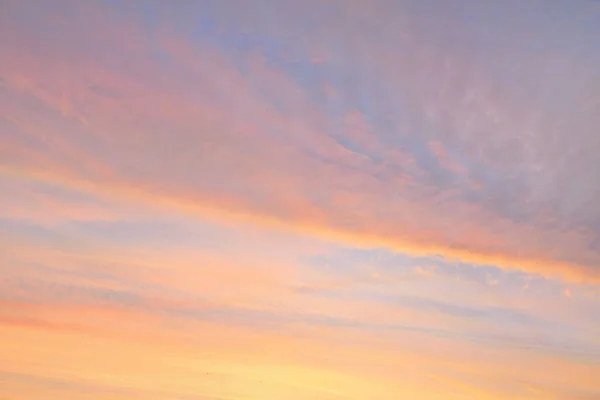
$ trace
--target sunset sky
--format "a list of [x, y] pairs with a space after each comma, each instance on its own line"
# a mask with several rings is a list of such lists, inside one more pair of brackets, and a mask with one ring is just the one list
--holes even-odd
[[591, 400], [600, 399], [600, 2], [581, 0], [191, 0], [183, 1], [105, 0], [0, 0], [0, 400], [413, 400]]

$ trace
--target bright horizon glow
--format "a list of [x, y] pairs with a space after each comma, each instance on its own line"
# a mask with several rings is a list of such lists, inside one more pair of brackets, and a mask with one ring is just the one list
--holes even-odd
[[600, 399], [600, 84], [600, 7], [597, 2], [440, 0], [356, 1], [281, 0], [168, 2], [88, 0], [4, 1], [0, 4], [0, 370], [0, 399], [358, 400]]

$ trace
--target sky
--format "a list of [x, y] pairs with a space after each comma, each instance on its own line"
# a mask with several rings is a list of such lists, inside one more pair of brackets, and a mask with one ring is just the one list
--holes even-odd
[[600, 3], [596, 1], [530, 0], [268, 0], [124, 1], [2, 0], [0, 12], [0, 399], [163, 400], [377, 400], [396, 399], [449, 400], [549, 399], [590, 400], [600, 398], [600, 46]]

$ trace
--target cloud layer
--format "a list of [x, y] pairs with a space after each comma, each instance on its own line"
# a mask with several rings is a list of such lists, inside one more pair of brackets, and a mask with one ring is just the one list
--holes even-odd
[[0, 252], [0, 376], [0, 397], [103, 399], [324, 399], [596, 399], [600, 357], [600, 190], [597, 155], [600, 151], [600, 50], [597, 43], [600, 9], [591, 2], [568, 6], [559, 1], [486, 3], [467, 0], [458, 8], [445, 1], [257, 1], [251, 7], [244, 1], [164, 3], [54, 0], [47, 2], [4, 1], [0, 7]]
[[[583, 42], [578, 65], [566, 54], [522, 57], [507, 37], [505, 45], [516, 54], [516, 68], [486, 66], [492, 57], [478, 54], [487, 50], [474, 43], [472, 50], [454, 48], [471, 36], [439, 15], [441, 25], [458, 36], [453, 42], [412, 26], [423, 16], [416, 11], [412, 25], [379, 31], [382, 38], [347, 39], [342, 60], [361, 60], [340, 65], [337, 59], [296, 59], [305, 46], [289, 55], [264, 42], [260, 27], [248, 40], [258, 42], [239, 48], [229, 35], [250, 35], [254, 32], [230, 32], [187, 39], [174, 28], [182, 16], [177, 13], [151, 29], [144, 26], [146, 15], [122, 22], [110, 7], [76, 5], [68, 11], [54, 10], [45, 18], [16, 5], [8, 5], [3, 22], [3, 35], [12, 39], [3, 51], [3, 169], [34, 175], [140, 200], [168, 203], [193, 212], [240, 217], [366, 247], [386, 247], [418, 255], [437, 254], [477, 264], [486, 264], [578, 280], [598, 280], [597, 207], [594, 172], [598, 102], [592, 55]], [[365, 11], [349, 5], [341, 22], [327, 28], [331, 47]], [[386, 56], [388, 39], [401, 38], [394, 54]], [[353, 80], [339, 82], [332, 75], [337, 70]], [[287, 11], [269, 18], [283, 24]], [[523, 81], [536, 86], [528, 90], [514, 85]], [[326, 21], [317, 21], [314, 34], [323, 30]], [[273, 39], [281, 46], [291, 39], [285, 36]]]

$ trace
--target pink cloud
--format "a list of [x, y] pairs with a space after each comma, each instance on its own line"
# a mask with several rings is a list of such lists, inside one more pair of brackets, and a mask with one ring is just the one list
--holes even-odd
[[[10, 60], [3, 71], [5, 116], [15, 123], [14, 133], [2, 136], [1, 149], [9, 161], [2, 169], [64, 184], [113, 198], [127, 198], [216, 219], [232, 219], [297, 231], [344, 243], [368, 247], [385, 247], [415, 255], [440, 254], [470, 263], [489, 264], [575, 280], [597, 280], [600, 255], [590, 247], [596, 233], [575, 228], [547, 227], [534, 218], [529, 222], [513, 220], [483, 203], [468, 202], [460, 197], [460, 191], [439, 187], [409, 152], [387, 146], [373, 133], [375, 129], [360, 112], [348, 115], [337, 139], [333, 131], [335, 121], [312, 104], [305, 89], [257, 54], [242, 55], [241, 61], [251, 77], [243, 75], [230, 57], [205, 43], [193, 44], [163, 32], [159, 42], [178, 72], [171, 75], [150, 57], [150, 42], [134, 25], [115, 24], [109, 11], [102, 11], [87, 35], [100, 50], [96, 53], [70, 47], [70, 43], [48, 42], [48, 49], [39, 55], [29, 51], [17, 41], [0, 53], [1, 60]], [[428, 101], [449, 128], [476, 119], [478, 129], [498, 125], [505, 133], [522, 115], [490, 88], [485, 76], [475, 72], [468, 99], [456, 106], [450, 104], [460, 87], [458, 83], [436, 98], [437, 77], [427, 81], [418, 67], [388, 83], [408, 88], [418, 101]], [[429, 141], [440, 165], [460, 175], [466, 169], [437, 141]], [[426, 48], [415, 52], [415, 65], [434, 65]], [[26, 28], [9, 24], [3, 30], [30, 41]], [[378, 60], [381, 76], [391, 79], [392, 60]], [[57, 26], [79, 32], [81, 28], [61, 19]], [[353, 140], [364, 152], [351, 150], [342, 140]], [[128, 68], [108, 66], [113, 59], [125, 60]], [[493, 146], [496, 139], [489, 138], [482, 139], [485, 146]], [[108, 22], [112, 29], [105, 35], [98, 34]], [[475, 96], [482, 116], [473, 112]], [[92, 10], [80, 9], [83, 21]], [[365, 57], [370, 66], [376, 58]]]

